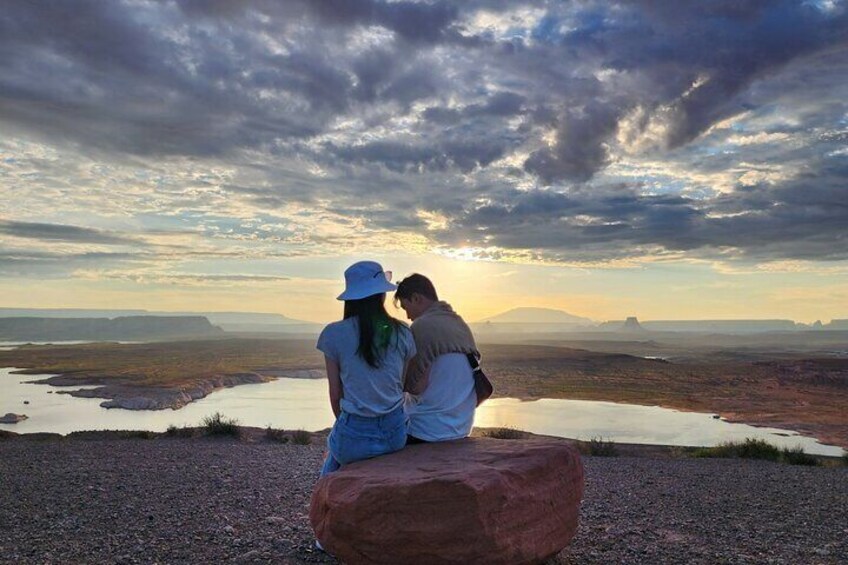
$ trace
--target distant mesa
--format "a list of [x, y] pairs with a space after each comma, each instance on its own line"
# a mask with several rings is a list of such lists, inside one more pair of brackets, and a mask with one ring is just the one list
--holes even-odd
[[718, 334], [736, 335], [775, 332], [791, 332], [815, 330], [838, 331], [848, 331], [848, 319], [834, 319], [825, 324], [819, 320], [812, 324], [800, 324], [788, 319], [751, 319], [655, 320], [641, 321], [635, 316], [610, 320], [601, 323], [557, 309], [530, 307], [518, 307], [471, 324], [473, 330], [488, 333], [496, 333], [593, 332], [664, 332]]
[[[730, 320], [657, 320], [639, 321], [634, 318], [642, 330], [650, 332], [665, 332], [715, 334], [736, 335], [774, 332], [796, 332], [802, 330], [818, 329], [827, 330], [848, 329], [848, 322], [844, 327], [840, 328], [837, 320], [820, 326], [800, 325], [791, 320], [775, 319], [748, 320], [744, 319]], [[602, 323], [598, 327], [599, 331], [615, 332], [626, 331], [631, 318], [624, 320], [614, 320]]]
[[561, 310], [533, 307], [520, 307], [502, 313], [492, 317], [483, 319], [471, 325], [475, 330], [487, 332], [513, 332], [517, 333], [570, 331], [592, 329], [598, 324], [589, 318], [577, 316]]
[[636, 316], [631, 316], [626, 319], [622, 327], [622, 331], [629, 332], [644, 332], [645, 330], [639, 322]]
[[848, 319], [834, 319], [827, 325], [823, 327], [830, 330], [848, 330]]
[[635, 316], [598, 323], [588, 318], [577, 316], [561, 310], [530, 307], [519, 307], [471, 324], [473, 331], [489, 336], [496, 335], [554, 333], [577, 333], [586, 334], [655, 332], [705, 334], [742, 335], [773, 332], [780, 333], [816, 330], [827, 331], [848, 331], [848, 319], [833, 319], [827, 324], [817, 321], [812, 324], [802, 324], [786, 319], [653, 320], [641, 321]]
[[198, 317], [207, 319], [210, 324], [226, 332], [277, 333], [317, 333], [321, 328], [320, 324], [289, 318], [281, 314], [271, 313], [239, 312], [169, 312], [141, 310], [73, 309], [0, 308], [0, 321], [6, 318], [31, 318], [82, 319], [101, 318], [112, 319], [131, 317], [164, 317], [168, 318], [183, 317]]
[[167, 317], [145, 316], [129, 316], [111, 319], [105, 318], [70, 318], [0, 317], [0, 341], [53, 341], [76, 340], [142, 340], [196, 337], [211, 337], [223, 334], [223, 329], [213, 325], [203, 316], [179, 316]]
[[481, 322], [504, 323], [554, 323], [565, 324], [596, 325], [593, 320], [583, 317], [577, 316], [561, 310], [535, 307], [518, 307], [492, 317], [481, 320]]

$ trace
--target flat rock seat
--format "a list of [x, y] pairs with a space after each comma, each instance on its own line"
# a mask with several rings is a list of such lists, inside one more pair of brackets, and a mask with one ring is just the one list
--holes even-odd
[[468, 438], [462, 440], [430, 444], [412, 445], [397, 453], [351, 464], [319, 480], [312, 495], [310, 520], [317, 537], [325, 549], [346, 563], [426, 564], [475, 563], [498, 564], [522, 564], [541, 563], [560, 552], [570, 542], [577, 530], [579, 507], [583, 492], [583, 467], [576, 449], [564, 441], [540, 439], [524, 440], [501, 440], [486, 438]]

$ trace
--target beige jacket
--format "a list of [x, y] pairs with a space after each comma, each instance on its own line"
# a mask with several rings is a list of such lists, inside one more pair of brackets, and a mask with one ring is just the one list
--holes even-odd
[[430, 306], [425, 312], [412, 323], [411, 328], [415, 341], [417, 353], [411, 362], [405, 379], [404, 391], [414, 394], [421, 394], [427, 387], [429, 380], [429, 368], [438, 356], [449, 353], [474, 353], [479, 359], [480, 355], [470, 329], [461, 317], [445, 301], [439, 301]]

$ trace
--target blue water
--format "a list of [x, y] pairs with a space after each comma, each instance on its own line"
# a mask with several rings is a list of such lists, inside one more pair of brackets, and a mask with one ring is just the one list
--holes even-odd
[[[10, 412], [27, 415], [30, 419], [16, 424], [0, 425], [0, 428], [21, 433], [36, 432], [67, 433], [80, 430], [121, 429], [164, 431], [169, 426], [198, 425], [203, 418], [216, 412], [238, 420], [241, 425], [316, 431], [330, 427], [334, 421], [327, 397], [327, 381], [323, 379], [282, 378], [269, 383], [239, 386], [218, 391], [179, 410], [135, 411], [100, 408], [101, 399], [83, 399], [55, 393], [60, 387], [23, 383], [48, 376], [12, 375], [12, 369], [0, 369], [0, 415]], [[822, 444], [789, 430], [755, 427], [714, 419], [711, 414], [678, 411], [659, 407], [592, 401], [552, 399], [525, 401], [509, 398], [488, 400], [477, 412], [474, 425], [482, 427], [510, 427], [540, 434], [588, 440], [597, 437], [621, 443], [656, 444], [690, 446], [712, 446], [726, 441], [759, 438], [781, 447], [802, 446], [809, 454], [842, 455], [842, 448]]]

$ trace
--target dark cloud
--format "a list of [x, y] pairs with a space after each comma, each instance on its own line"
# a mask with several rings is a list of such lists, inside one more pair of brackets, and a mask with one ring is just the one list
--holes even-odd
[[500, 201], [472, 209], [457, 219], [451, 231], [441, 235], [447, 244], [468, 244], [484, 233], [488, 244], [508, 249], [544, 249], [560, 259], [572, 261], [608, 259], [638, 255], [650, 251], [697, 251], [701, 257], [733, 257], [761, 261], [786, 259], [819, 260], [848, 260], [848, 161], [847, 157], [818, 163], [807, 172], [777, 185], [740, 186], [732, 193], [705, 200], [671, 195], [643, 196], [637, 186], [613, 185], [562, 193], [547, 191], [513, 192]]
[[[236, 171], [219, 187], [229, 196], [273, 211], [296, 203], [365, 221], [371, 227], [421, 233], [441, 244], [528, 250], [561, 258], [595, 260], [671, 251], [707, 255], [730, 249], [739, 257], [844, 259], [844, 252], [826, 242], [844, 241], [845, 150], [848, 127], [848, 10], [845, 5], [783, 0], [664, 2], [653, 0], [555, 2], [318, 0], [314, 1], [32, 2], [12, 0], [0, 11], [0, 121], [5, 137], [32, 140], [108, 163], [123, 159], [165, 169], [184, 157]], [[642, 156], [708, 180], [728, 170], [757, 172], [725, 194], [681, 176], [621, 181], [607, 176], [622, 159], [637, 163]], [[109, 245], [140, 244], [138, 239], [89, 228], [4, 221], [0, 233], [24, 238]], [[730, 143], [730, 135], [785, 134], [787, 141]], [[713, 131], [719, 121], [750, 113], [749, 129]], [[32, 158], [35, 176], [57, 175], [57, 164]], [[443, 216], [449, 228], [434, 232], [420, 213]], [[771, 180], [765, 173], [789, 165]]]
[[284, 2], [269, 0], [247, 1], [235, 0], [231, 1], [179, 0], [178, 5], [188, 16], [210, 18], [218, 20], [236, 20], [245, 21], [251, 13], [258, 13], [280, 20], [288, 19], [305, 20], [314, 19], [314, 23], [324, 26], [330, 26], [343, 33], [353, 27], [381, 26], [407, 41], [430, 43], [445, 39], [459, 13], [459, 8], [455, 3], [435, 1], [428, 2], [361, 0], [291, 0]]
[[446, 2], [382, 2], [370, 0], [322, 0], [314, 1], [306, 0], [306, 6], [323, 21], [345, 26], [353, 24], [382, 26], [396, 33], [406, 40], [416, 42], [433, 42], [443, 39], [450, 25], [457, 17], [459, 11], [456, 3]]
[[12, 221], [0, 219], [0, 234], [22, 238], [50, 241], [58, 241], [89, 244], [112, 245], [139, 245], [144, 243], [136, 238], [111, 233], [96, 229], [68, 225]]
[[507, 147], [503, 140], [482, 140], [478, 139], [456, 140], [449, 139], [436, 146], [415, 146], [411, 144], [386, 141], [354, 146], [338, 147], [328, 144], [326, 149], [344, 161], [353, 162], [374, 162], [382, 164], [392, 171], [413, 173], [425, 170], [446, 170], [452, 167], [467, 173], [477, 167], [489, 165], [493, 161], [503, 156]]
[[554, 147], [536, 151], [526, 160], [524, 166], [526, 170], [537, 175], [547, 184], [551, 184], [558, 180], [585, 181], [590, 179], [594, 173], [607, 165], [610, 160], [609, 149], [605, 143], [616, 129], [620, 111], [616, 108], [610, 106], [591, 103], [582, 109], [569, 111], [562, 118], [558, 128]]

